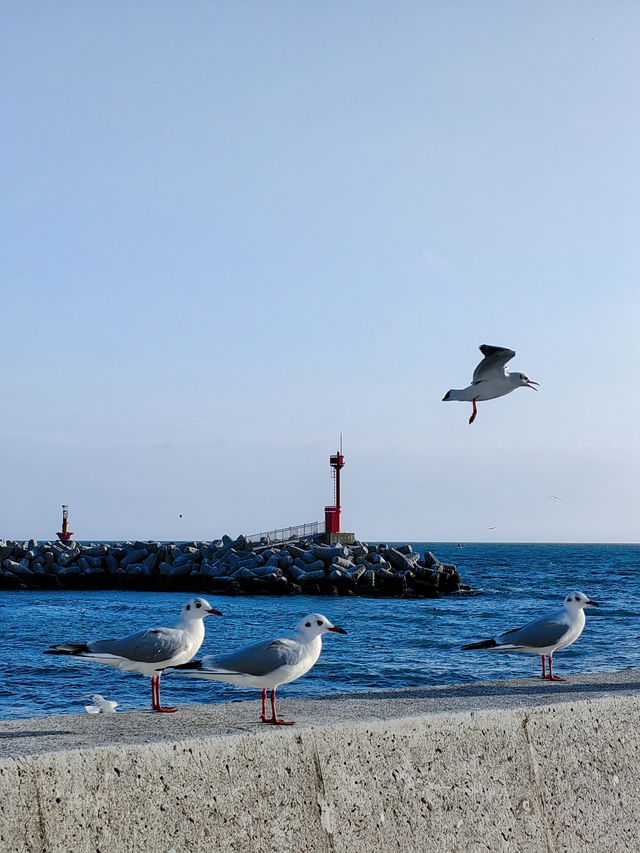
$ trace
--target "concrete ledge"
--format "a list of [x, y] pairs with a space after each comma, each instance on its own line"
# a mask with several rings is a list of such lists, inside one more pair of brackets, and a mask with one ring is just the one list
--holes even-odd
[[158, 851], [310, 851], [407, 851], [514, 851], [590, 851], [638, 851], [640, 672], [580, 677], [563, 686], [528, 680], [364, 694], [332, 700], [284, 700], [283, 711], [305, 721], [290, 729], [271, 729], [255, 723], [257, 702], [188, 707], [173, 717], [138, 713], [106, 717], [72, 716], [0, 723], [0, 850], [40, 853]]

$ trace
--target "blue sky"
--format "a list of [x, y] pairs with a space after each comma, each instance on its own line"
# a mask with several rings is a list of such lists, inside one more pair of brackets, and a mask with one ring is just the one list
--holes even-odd
[[[631, 2], [403, 2], [399, 3], [43, 2], [3, 3], [1, 45], [3, 159], [2, 351], [0, 441], [0, 536], [49, 538], [59, 527], [59, 504], [70, 503], [74, 529], [84, 538], [209, 538], [319, 519], [332, 494], [327, 460], [341, 429], [345, 435], [344, 524], [363, 538], [427, 540], [638, 541], [640, 399], [635, 390], [639, 323], [640, 130], [637, 52], [640, 6]], [[516, 348], [514, 366], [541, 382], [540, 394], [522, 390], [482, 405], [475, 425], [468, 427], [469, 405], [440, 403], [445, 390], [467, 384], [483, 342]]]

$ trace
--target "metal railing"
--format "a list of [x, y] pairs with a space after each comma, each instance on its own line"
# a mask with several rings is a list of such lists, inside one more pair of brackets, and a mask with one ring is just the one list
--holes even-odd
[[302, 539], [322, 534], [325, 532], [325, 523], [316, 521], [288, 527], [275, 529], [270, 531], [262, 532], [246, 536], [247, 541], [259, 543], [265, 540], [268, 544], [272, 543], [285, 541]]

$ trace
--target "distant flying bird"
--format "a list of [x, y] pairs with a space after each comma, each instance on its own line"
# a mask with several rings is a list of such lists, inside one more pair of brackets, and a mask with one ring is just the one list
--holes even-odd
[[474, 371], [471, 385], [463, 389], [450, 389], [443, 398], [443, 401], [463, 401], [472, 402], [473, 408], [469, 421], [469, 425], [473, 423], [477, 415], [476, 401], [485, 401], [503, 396], [520, 387], [527, 387], [537, 390], [535, 386], [539, 384], [521, 373], [508, 373], [504, 365], [517, 355], [515, 351], [505, 348], [483, 344], [479, 348], [484, 357]]
[[548, 496], [552, 499], [557, 500], [562, 500], [562, 498], [558, 496], [552, 495]]
[[[254, 687], [262, 690], [261, 722], [276, 725], [292, 725], [294, 721], [284, 721], [277, 716], [276, 703], [276, 692], [280, 685], [292, 682], [307, 673], [316, 664], [322, 649], [322, 636], [328, 632], [346, 634], [346, 630], [333, 624], [322, 614], [312, 613], [299, 622], [294, 631], [289, 635], [252, 644], [229, 654], [220, 656], [212, 655], [175, 667], [174, 671], [182, 675], [225, 682], [242, 687]], [[266, 716], [267, 688], [271, 690], [271, 717]]]
[[487, 529], [491, 530], [496, 529], [496, 526], [492, 526]]
[[181, 518], [184, 516], [181, 514], [179, 514], [179, 518]]
[[137, 672], [150, 678], [152, 690], [152, 710], [159, 712], [174, 712], [176, 708], [161, 707], [160, 698], [160, 680], [162, 672], [167, 667], [188, 662], [198, 651], [204, 639], [205, 633], [203, 621], [207, 615], [223, 615], [211, 606], [205, 598], [196, 597], [183, 606], [180, 621], [173, 627], [156, 627], [118, 639], [105, 639], [87, 643], [62, 643], [50, 647], [44, 654], [66, 655], [78, 660], [98, 663], [121, 670]]
[[[522, 627], [509, 630], [495, 638], [463, 646], [462, 650], [477, 650], [484, 649], [493, 651], [526, 653], [540, 655], [542, 659], [542, 678], [551, 681], [564, 681], [553, 673], [553, 656], [555, 652], [572, 644], [580, 637], [586, 622], [584, 606], [598, 606], [598, 602], [592, 600], [582, 592], [576, 592], [566, 596], [563, 608], [529, 623]], [[544, 658], [548, 658], [549, 670], [547, 675]]]

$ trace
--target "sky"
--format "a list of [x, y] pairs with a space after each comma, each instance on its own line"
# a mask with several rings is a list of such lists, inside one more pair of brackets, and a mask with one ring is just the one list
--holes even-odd
[[[0, 537], [50, 539], [60, 527], [60, 503], [70, 504], [72, 528], [81, 539], [209, 539], [322, 519], [333, 493], [328, 458], [344, 433], [343, 526], [363, 539], [421, 541], [639, 541], [640, 403], [634, 366], [640, 361], [640, 73], [637, 60], [640, 7], [636, 2], [423, 0], [304, 3], [140, 0], [134, 3], [4, 1], [0, 5], [3, 241], [0, 288]], [[539, 394], [525, 389], [480, 405], [477, 421], [469, 427], [470, 404], [440, 402], [446, 390], [468, 385], [482, 342], [514, 348], [512, 367], [541, 382]]]

